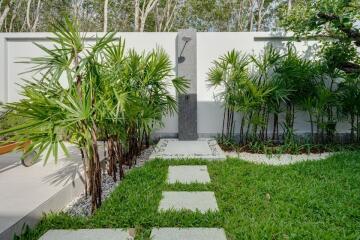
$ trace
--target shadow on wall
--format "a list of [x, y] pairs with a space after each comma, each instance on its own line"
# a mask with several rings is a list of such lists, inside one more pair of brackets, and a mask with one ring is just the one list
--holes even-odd
[[25, 234], [29, 232], [30, 228], [32, 228], [38, 223], [39, 219], [38, 217], [33, 216], [32, 217], [30, 213], [28, 216], [23, 217], [24, 216], [11, 215], [3, 216], [5, 215], [0, 216], [0, 223], [12, 222], [14, 218], [17, 219], [22, 217], [23, 218], [15, 225], [14, 225], [2, 232], [0, 230], [0, 239], [5, 240], [11, 240], [15, 239], [15, 236], [19, 236], [23, 234]]
[[[197, 106], [198, 110], [197, 117], [198, 115], [198, 129], [199, 137], [214, 137], [221, 134], [222, 127], [223, 111], [223, 107], [221, 102], [199, 101]], [[305, 112], [301, 111], [297, 111], [295, 116], [294, 128], [296, 133], [301, 134], [310, 134], [310, 125], [308, 116]], [[348, 133], [350, 128], [349, 124], [345, 122], [339, 122], [337, 126], [337, 132], [342, 133]], [[240, 131], [240, 123], [242, 115], [238, 113], [239, 114], [235, 114], [235, 135], [238, 135]], [[272, 133], [272, 123], [273, 119], [270, 116], [268, 133]], [[285, 114], [279, 114], [279, 121], [282, 122], [285, 118]], [[279, 131], [281, 134], [282, 130], [280, 127]]]
[[[319, 51], [320, 45], [315, 41], [309, 41], [305, 43], [306, 45], [306, 49], [303, 49], [300, 51], [296, 48], [299, 54], [306, 59], [310, 60], [315, 58], [318, 51]], [[287, 41], [276, 41], [272, 42], [269, 42], [265, 45], [270, 46], [272, 45], [275, 48], [280, 50], [281, 52], [285, 52], [287, 51], [288, 43]], [[296, 43], [300, 44], [300, 42], [293, 42]]]

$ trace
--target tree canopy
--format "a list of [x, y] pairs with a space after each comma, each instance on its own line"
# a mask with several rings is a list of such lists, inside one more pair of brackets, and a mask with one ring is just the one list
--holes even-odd
[[277, 27], [279, 11], [283, 9], [288, 9], [299, 0], [207, 0], [203, 1], [193, 0], [53, 0], [49, 1], [41, 0], [0, 0], [0, 31], [6, 32], [33, 31], [51, 31], [52, 24], [56, 21], [63, 20], [65, 16], [78, 19], [81, 31], [174, 31], [183, 28], [194, 28], [200, 31], [267, 31]]
[[321, 52], [328, 65], [341, 70], [347, 73], [353, 73], [360, 74], [360, 69], [359, 58], [357, 50], [360, 46], [360, 2], [357, 0], [324, 0], [320, 1], [312, 1], [302, 2], [292, 9], [291, 13], [282, 15], [282, 25], [287, 30], [293, 31], [297, 37], [316, 37], [323, 43]]

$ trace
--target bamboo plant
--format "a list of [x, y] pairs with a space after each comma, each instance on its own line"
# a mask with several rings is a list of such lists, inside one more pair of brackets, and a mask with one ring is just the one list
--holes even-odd
[[125, 53], [125, 42], [115, 37], [115, 33], [109, 33], [97, 38], [94, 44], [85, 43], [85, 36], [78, 32], [76, 22], [67, 19], [62, 23], [57, 23], [54, 27], [54, 37], [50, 39], [54, 44], [51, 48], [36, 44], [45, 53], [44, 57], [31, 58], [28, 62], [33, 66], [30, 71], [34, 73], [33, 79], [25, 81], [22, 87], [23, 98], [18, 102], [10, 103], [5, 106], [12, 114], [27, 119], [26, 123], [0, 132], [2, 134], [13, 133], [12, 139], [21, 142], [30, 140], [31, 144], [25, 154], [36, 152], [35, 160], [45, 155], [45, 163], [51, 155], [57, 160], [60, 147], [68, 155], [67, 144], [68, 142], [78, 147], [83, 156], [86, 184], [86, 193], [91, 195], [92, 202], [92, 213], [101, 206], [101, 195], [102, 173], [101, 154], [99, 150], [99, 141], [103, 140], [106, 144], [105, 159], [109, 175], [116, 181], [124, 176], [123, 168], [125, 164], [130, 168], [134, 163], [135, 156], [139, 154], [154, 128], [161, 126], [163, 117], [176, 111], [176, 97], [169, 93], [169, 88], [173, 87], [182, 94], [188, 86], [186, 79], [173, 77], [171, 62], [168, 55], [163, 50], [158, 48], [146, 54], [131, 50]]

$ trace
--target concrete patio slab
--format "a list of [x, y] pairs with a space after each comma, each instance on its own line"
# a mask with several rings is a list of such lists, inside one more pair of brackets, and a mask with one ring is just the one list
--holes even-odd
[[210, 183], [210, 177], [208, 173], [207, 166], [205, 165], [190, 165], [188, 166], [169, 166], [169, 170], [167, 182], [170, 184], [179, 183], [185, 184], [196, 183], [204, 183], [202, 184]]
[[159, 211], [178, 210], [182, 210], [199, 211], [202, 213], [209, 211], [218, 211], [218, 207], [214, 193], [215, 192], [208, 192], [204, 191], [198, 192], [190, 192], [181, 191], [177, 192], [163, 192], [163, 196], [159, 206]]
[[130, 240], [134, 239], [134, 236], [130, 234], [127, 230], [119, 229], [81, 229], [77, 230], [50, 230], [43, 235], [39, 240]]
[[[42, 160], [30, 167], [25, 167], [19, 164], [21, 154], [17, 152], [3, 155], [0, 156], [0, 162], [4, 162], [7, 166], [2, 168], [0, 175], [0, 240], [12, 240], [14, 235], [21, 233], [24, 224], [32, 227], [42, 218], [43, 214], [51, 211], [56, 212], [64, 208], [66, 205], [83, 192], [84, 188], [83, 180], [81, 174], [83, 171], [80, 151], [73, 146], [69, 146], [70, 157], [67, 157], [61, 152], [57, 164], [51, 157], [45, 166]], [[12, 160], [14, 164], [10, 164]]]
[[220, 228], [160, 228], [158, 229], [153, 229], [151, 235], [151, 239], [154, 240], [226, 240], [226, 235], [224, 229]]
[[177, 139], [161, 139], [157, 145], [154, 151], [150, 157], [150, 159], [160, 158], [163, 159], [195, 159], [218, 160], [225, 160], [226, 156], [217, 143], [216, 140], [207, 138], [201, 138], [194, 141], [181, 141]]

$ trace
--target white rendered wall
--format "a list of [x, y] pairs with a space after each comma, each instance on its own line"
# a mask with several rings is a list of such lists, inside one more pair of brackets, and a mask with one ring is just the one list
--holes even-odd
[[[270, 33], [258, 32], [208, 32], [204, 33], [197, 33], [197, 87], [198, 109], [198, 130], [199, 136], [213, 136], [221, 132], [221, 128], [223, 111], [220, 103], [214, 100], [215, 90], [207, 86], [207, 74], [214, 60], [218, 59], [220, 56], [233, 49], [249, 54], [260, 54], [266, 45], [271, 44], [277, 48], [285, 50], [288, 38], [278, 35], [274, 35]], [[52, 35], [48, 33], [0, 33], [0, 102], [10, 102], [20, 99], [18, 83], [21, 83], [21, 78], [29, 79], [31, 77], [27, 74], [19, 76], [19, 74], [23, 72], [30, 67], [28, 64], [14, 63], [22, 60], [22, 58], [39, 56], [43, 55], [42, 51], [35, 46], [32, 42], [37, 42], [49, 46], [50, 42], [46, 38]], [[119, 33], [115, 36], [125, 39], [126, 43], [126, 49], [133, 48], [138, 51], [149, 51], [157, 47], [161, 47], [168, 53], [173, 64], [175, 74], [176, 54], [176, 39], [177, 33]], [[166, 136], [176, 136], [178, 129], [178, 117], [176, 115], [166, 117], [164, 127], [156, 131], [155, 135]], [[315, 41], [309, 42], [299, 42], [295, 43], [298, 52], [308, 58], [313, 57], [315, 51], [318, 46]], [[295, 128], [298, 133], [310, 132], [310, 125], [306, 113], [301, 112], [297, 112], [295, 123]], [[348, 124], [340, 124], [338, 126], [338, 132], [348, 132], [349, 128]], [[94, 41], [96, 35], [101, 36], [103, 33], [88, 33], [88, 41]], [[236, 117], [236, 132], [238, 132], [240, 116]], [[168, 89], [174, 94], [174, 89]]]
[[[223, 110], [220, 102], [214, 101], [214, 96], [218, 93], [220, 89], [209, 88], [207, 81], [207, 75], [212, 64], [216, 60], [227, 52], [234, 49], [242, 52], [246, 54], [253, 54], [258, 55], [263, 52], [264, 47], [270, 44], [281, 50], [286, 50], [289, 37], [278, 35], [273, 35], [267, 32], [204, 32], [197, 34], [197, 86], [198, 108], [198, 130], [199, 136], [205, 136], [214, 135], [214, 133], [221, 133]], [[318, 43], [314, 41], [308, 41], [306, 42], [295, 42], [295, 46], [299, 54], [307, 58], [313, 58], [318, 47]], [[297, 111], [294, 126], [297, 133], [310, 133], [310, 124], [306, 113]], [[339, 123], [337, 127], [339, 132], [348, 132], [350, 127], [349, 124]], [[239, 132], [241, 118], [239, 114], [235, 118], [235, 134]], [[269, 131], [273, 131], [270, 125]], [[269, 120], [271, 124], [272, 119]]]
[[[53, 36], [49, 33], [0, 33], [0, 102], [11, 102], [19, 100], [21, 97], [19, 94], [21, 89], [18, 84], [22, 82], [22, 78], [27, 79], [31, 79], [31, 73], [20, 75], [31, 67], [31, 65], [17, 62], [25, 60], [24, 58], [44, 56], [44, 52], [32, 43], [35, 42], [49, 47], [53, 44], [46, 38]], [[126, 50], [133, 49], [139, 52], [143, 51], [148, 52], [158, 47], [162, 48], [166, 51], [170, 58], [174, 67], [173, 72], [175, 76], [175, 67], [176, 55], [175, 42], [177, 33], [139, 33], [128, 32], [124, 33], [119, 33], [115, 36], [125, 39]], [[166, 117], [164, 123], [164, 127], [157, 130], [157, 133], [166, 135], [169, 134], [175, 134], [178, 130], [178, 118], [176, 114], [175, 115]], [[96, 36], [102, 36], [102, 33], [88, 33], [86, 40], [90, 44], [95, 41]], [[175, 95], [175, 90], [172, 88], [168, 90]]]

